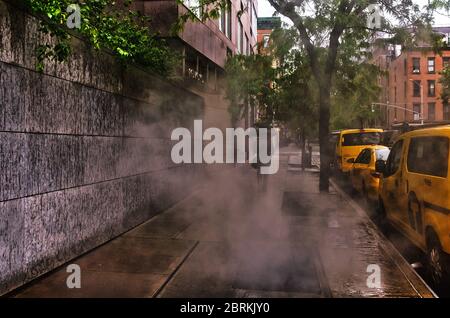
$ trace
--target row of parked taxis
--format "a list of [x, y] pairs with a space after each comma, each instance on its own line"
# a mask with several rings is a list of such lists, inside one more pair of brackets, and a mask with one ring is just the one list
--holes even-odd
[[391, 147], [383, 146], [383, 130], [379, 129], [345, 130], [335, 133], [336, 151], [336, 157], [335, 166], [339, 172], [349, 178], [354, 192], [360, 193], [370, 205], [376, 207], [376, 218], [384, 225], [386, 221], [399, 231], [415, 245], [425, 252], [427, 256], [427, 267], [434, 284], [440, 287], [450, 286], [450, 205], [449, 156], [450, 125], [415, 130], [397, 136]]

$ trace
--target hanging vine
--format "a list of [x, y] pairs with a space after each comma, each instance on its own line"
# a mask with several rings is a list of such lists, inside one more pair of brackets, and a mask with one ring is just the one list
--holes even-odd
[[150, 32], [148, 25], [149, 18], [129, 9], [132, 0], [126, 0], [125, 5], [120, 7], [112, 0], [80, 0], [77, 4], [76, 0], [25, 0], [26, 4], [35, 15], [42, 17], [39, 30], [53, 39], [52, 43], [40, 43], [37, 48], [37, 69], [43, 72], [45, 60], [49, 59], [60, 62], [66, 61], [72, 52], [71, 41], [71, 34], [67, 26], [67, 22], [73, 12], [67, 8], [76, 4], [81, 18], [79, 27], [74, 29], [96, 49], [110, 49], [123, 62], [137, 63], [161, 75], [168, 75], [174, 67], [177, 58], [175, 54], [170, 51], [165, 42]]

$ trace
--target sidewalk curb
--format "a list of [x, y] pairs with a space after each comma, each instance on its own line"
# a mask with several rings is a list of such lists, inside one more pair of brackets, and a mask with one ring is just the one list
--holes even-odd
[[[413, 270], [407, 261], [389, 240], [385, 236], [384, 234], [377, 230], [377, 225], [369, 218], [364, 209], [343, 190], [341, 188], [334, 180], [330, 179], [330, 183], [339, 195], [356, 211], [358, 215], [362, 217], [370, 224], [375, 235], [379, 237], [380, 241], [383, 245], [381, 247], [395, 263], [407, 280], [408, 282], [421, 298], [439, 298], [438, 296], [414, 269]], [[423, 288], [419, 288], [421, 283]]]

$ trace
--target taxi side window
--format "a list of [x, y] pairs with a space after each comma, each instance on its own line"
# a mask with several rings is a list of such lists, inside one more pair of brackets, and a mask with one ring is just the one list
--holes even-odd
[[403, 144], [403, 140], [399, 140], [399, 141], [395, 143], [391, 150], [390, 154], [386, 163], [386, 176], [389, 176], [395, 174], [398, 170], [400, 166]]
[[362, 161], [364, 157], [366, 150], [363, 150], [358, 156], [355, 161], [355, 163], [362, 163]]
[[449, 140], [447, 137], [435, 136], [437, 137], [420, 137], [412, 138], [411, 141], [408, 153], [408, 159], [407, 163], [408, 171], [432, 176], [447, 177], [448, 172]]
[[368, 149], [364, 159], [364, 162], [362, 163], [366, 164], [370, 164], [370, 163], [372, 159], [372, 151], [369, 149]]
[[371, 153], [370, 149], [365, 149], [361, 154], [361, 155], [360, 159], [358, 163], [365, 164], [369, 164], [371, 160]]

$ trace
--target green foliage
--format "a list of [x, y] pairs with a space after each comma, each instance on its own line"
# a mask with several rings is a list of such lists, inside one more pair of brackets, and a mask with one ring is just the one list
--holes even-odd
[[[177, 59], [161, 39], [157, 39], [155, 35], [151, 34], [147, 25], [148, 18], [134, 11], [119, 6], [112, 0], [84, 0], [79, 3], [81, 11], [81, 27], [75, 30], [93, 45], [97, 50], [102, 48], [110, 50], [116, 54], [121, 61], [137, 63], [163, 75], [170, 73]], [[69, 5], [73, 4], [75, 0], [24, 0], [32, 12], [42, 17], [40, 31], [51, 36], [55, 41], [51, 43], [41, 43], [37, 49], [37, 68], [42, 72], [45, 59], [51, 59], [59, 62], [66, 61], [71, 52], [71, 36], [66, 24], [70, 14], [66, 10]], [[128, 6], [131, 1], [127, 0], [125, 5]]]
[[335, 82], [332, 96], [331, 119], [331, 125], [332, 129], [340, 129], [372, 125], [375, 120], [381, 115], [378, 107], [372, 110], [371, 104], [378, 101], [381, 88], [378, 84], [378, 78], [382, 74], [380, 69], [375, 65], [365, 62], [341, 65], [335, 78]]
[[441, 73], [440, 84], [441, 82], [442, 88], [441, 96], [440, 96], [444, 103], [449, 103], [450, 101], [450, 66], [446, 67]]
[[302, 50], [296, 46], [296, 40], [297, 34], [295, 30], [278, 29], [273, 32], [270, 41], [270, 47], [266, 48], [265, 55], [252, 55], [248, 56], [238, 55], [230, 58], [226, 65], [226, 89], [227, 97], [230, 101], [230, 112], [234, 122], [241, 118], [247, 109], [245, 105], [256, 108], [259, 114], [260, 123], [282, 123], [293, 130], [299, 129], [312, 135], [317, 131], [317, 90], [308, 65], [309, 62]]
[[274, 82], [276, 88], [272, 102], [277, 121], [281, 122], [292, 131], [300, 131], [304, 137], [316, 137], [318, 116], [318, 94], [317, 85], [312, 75], [309, 65], [309, 60], [302, 48], [297, 46], [298, 40], [298, 32], [293, 28], [288, 29], [275, 29], [271, 35], [269, 51], [274, 61], [276, 61], [276, 76]]
[[242, 55], [237, 55], [230, 58], [227, 62], [225, 67], [226, 75], [226, 96], [230, 103], [229, 112], [230, 112], [233, 124], [242, 118], [247, 105], [253, 107], [268, 105], [268, 101], [271, 97], [272, 90], [270, 84], [274, 77], [274, 70], [271, 66], [272, 60], [269, 56], [253, 55], [248, 56]]
[[[175, 23], [172, 27], [172, 33], [176, 34], [183, 30], [185, 25], [187, 21], [205, 21], [208, 19], [218, 19], [222, 11], [230, 5], [229, 0], [196, 0], [196, 3], [191, 1], [189, 9], [185, 13], [180, 15]], [[178, 4], [185, 4], [185, 0], [176, 0]], [[238, 12], [238, 16], [243, 13]]]

